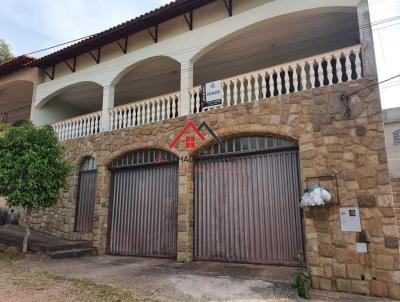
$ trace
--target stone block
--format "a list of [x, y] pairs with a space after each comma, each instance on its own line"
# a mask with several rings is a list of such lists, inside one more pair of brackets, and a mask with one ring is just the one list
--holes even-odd
[[359, 294], [368, 295], [370, 292], [369, 286], [369, 282], [368, 281], [364, 281], [352, 280], [351, 282], [352, 292], [355, 293]]
[[377, 255], [376, 257], [375, 266], [377, 269], [392, 270], [394, 266], [394, 257], [390, 255]]
[[375, 207], [376, 205], [376, 199], [374, 195], [366, 194], [358, 194], [357, 196], [357, 200], [359, 207], [363, 208], [368, 207]]
[[349, 278], [352, 279], [357, 280], [361, 280], [361, 276], [364, 275], [364, 269], [362, 265], [358, 264], [346, 264], [347, 272]]
[[400, 285], [396, 284], [389, 284], [387, 285], [388, 289], [388, 293], [391, 298], [400, 300]]
[[336, 279], [336, 286], [337, 290], [345, 292], [351, 292], [352, 288], [351, 283], [351, 281], [346, 279]]
[[333, 274], [334, 277], [338, 277], [347, 278], [346, 268], [345, 264], [332, 264], [332, 268]]
[[394, 249], [398, 249], [399, 247], [399, 238], [397, 237], [391, 236], [387, 236], [389, 237], [385, 237], [385, 247], [387, 248]]
[[382, 297], [387, 297], [388, 295], [387, 283], [381, 281], [371, 280], [370, 283], [370, 291], [372, 295]]
[[332, 283], [331, 279], [321, 278], [319, 280], [319, 289], [324, 290], [330, 290], [328, 291], [332, 290]]

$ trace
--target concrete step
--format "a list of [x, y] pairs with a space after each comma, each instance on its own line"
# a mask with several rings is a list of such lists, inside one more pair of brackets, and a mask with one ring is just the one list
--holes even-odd
[[77, 258], [87, 256], [93, 256], [97, 255], [97, 249], [92, 247], [88, 247], [84, 248], [79, 248], [73, 249], [61, 250], [48, 253], [50, 257], [53, 258], [57, 259], [64, 258]]
[[[91, 247], [90, 242], [84, 241], [72, 241], [63, 239], [33, 231], [32, 230], [28, 242], [28, 250], [43, 253], [49, 256], [57, 258], [70, 257], [78, 257], [86, 255], [96, 255], [97, 251], [96, 248]], [[0, 226], [0, 243], [1, 243], [22, 248], [22, 242], [25, 235], [25, 230], [21, 226], [13, 225]]]

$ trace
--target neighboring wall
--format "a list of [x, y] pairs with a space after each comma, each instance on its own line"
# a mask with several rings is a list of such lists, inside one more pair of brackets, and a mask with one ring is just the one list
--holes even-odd
[[385, 133], [386, 147], [388, 155], [388, 159], [389, 169], [391, 176], [396, 178], [400, 178], [400, 144], [395, 144], [393, 134], [395, 131], [400, 130], [400, 107], [394, 108], [384, 110], [384, 127]]
[[[255, 134], [263, 135], [272, 134], [297, 140], [299, 146], [301, 179], [304, 190], [306, 177], [321, 175], [337, 174], [339, 181], [340, 207], [360, 207], [362, 228], [369, 238], [368, 253], [362, 254], [356, 252], [356, 233], [341, 233], [338, 207], [306, 209], [304, 219], [306, 239], [307, 262], [311, 269], [315, 288], [394, 297], [400, 300], [400, 286], [398, 233], [394, 211], [391, 185], [388, 171], [380, 103], [378, 92], [373, 88], [366, 89], [351, 98], [352, 118], [343, 118], [343, 104], [339, 97], [345, 91], [357, 91], [371, 84], [366, 79], [352, 82], [314, 89], [260, 101], [223, 108], [179, 118], [91, 136], [64, 142], [67, 159], [75, 164], [75, 174], [69, 178], [70, 189], [63, 194], [61, 203], [55, 208], [35, 214], [33, 220], [34, 229], [65, 238], [93, 240], [100, 253], [105, 252], [110, 191], [110, 172], [107, 167], [113, 159], [129, 151], [146, 148], [159, 148], [168, 150], [168, 145], [189, 119], [198, 125], [205, 120], [221, 138]], [[74, 234], [74, 219], [77, 192], [78, 168], [86, 156], [93, 156], [97, 159], [98, 171], [94, 229], [92, 234]], [[193, 257], [193, 176], [190, 170], [191, 163], [180, 163], [178, 206], [178, 261], [191, 261]], [[173, 152], [180, 156], [190, 155], [181, 143]], [[207, 137], [207, 142], [202, 144], [200, 148], [212, 142], [212, 138]]]

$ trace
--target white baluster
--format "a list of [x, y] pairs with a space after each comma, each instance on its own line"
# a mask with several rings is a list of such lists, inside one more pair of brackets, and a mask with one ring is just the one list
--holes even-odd
[[136, 112], [137, 107], [136, 105], [132, 105], [131, 108], [131, 127], [135, 127], [136, 126], [137, 116], [138, 116]]
[[[276, 72], [277, 76], [277, 85], [278, 95], [281, 95], [282, 93], [282, 82], [281, 73], [282, 69], [281, 69]], [[274, 71], [275, 73], [275, 70]]]
[[262, 80], [262, 98], [266, 98], [267, 96], [267, 87], [266, 78], [268, 74], [269, 73], [265, 72], [261, 74]]
[[70, 122], [68, 121], [64, 122], [66, 123], [66, 129], [64, 137], [64, 139], [69, 139], [70, 131]]
[[242, 78], [239, 78], [240, 84], [240, 102], [243, 103], [244, 103], [245, 99], [245, 87], [244, 83], [245, 85], [244, 77], [240, 77]]
[[253, 76], [254, 78], [254, 91], [255, 101], [258, 101], [260, 98], [260, 92], [259, 77], [260, 75], [261, 74], [257, 73]]
[[228, 81], [223, 84], [226, 86], [226, 106], [230, 106], [231, 104], [231, 82], [229, 79]]
[[79, 117], [78, 119], [78, 137], [81, 137], [82, 135], [82, 121]]
[[[93, 128], [94, 133], [99, 133], [99, 125], [100, 113], [99, 113], [95, 115], [94, 122], [94, 130]], [[109, 111], [108, 114], [111, 114]], [[111, 130], [111, 127], [110, 128]]]
[[335, 56], [336, 60], [336, 71], [337, 73], [338, 83], [341, 83], [343, 78], [343, 71], [341, 61], [341, 55], [342, 57], [341, 52], [340, 54], [336, 54]]
[[362, 65], [360, 55], [360, 48], [356, 48], [354, 51], [355, 59], [355, 66], [357, 75], [357, 79], [360, 79], [362, 76]]
[[157, 115], [156, 113], [157, 117], [157, 121], [159, 121], [163, 120], [162, 117], [162, 110], [163, 98], [159, 98], [157, 101]]
[[132, 106], [127, 106], [126, 109], [127, 120], [126, 127], [128, 128], [132, 126]]
[[315, 88], [316, 86], [315, 82], [316, 82], [315, 74], [315, 70], [314, 67], [315, 63], [316, 62], [313, 61], [309, 62], [310, 72], [310, 76], [311, 88]]
[[247, 101], [250, 102], [252, 101], [253, 88], [252, 81], [252, 76], [250, 75], [246, 76], [245, 78], [247, 82]]
[[299, 91], [298, 87], [299, 83], [298, 78], [298, 66], [296, 63], [292, 69], [292, 75], [294, 91], [292, 92], [296, 92]]
[[290, 93], [290, 81], [289, 72], [290, 66], [287, 66], [283, 68], [284, 75], [284, 79], [283, 79], [285, 84], [286, 94]]
[[148, 123], [150, 122], [151, 114], [150, 101], [148, 101], [144, 104], [146, 104], [146, 121], [144, 122]]
[[346, 62], [345, 64], [347, 79], [347, 81], [351, 81], [353, 79], [351, 78], [352, 72], [352, 66], [350, 57], [351, 53], [351, 51], [346, 51], [344, 54]]
[[275, 70], [273, 70], [268, 74], [270, 75], [269, 80], [269, 86], [271, 97], [275, 96], [274, 95], [275, 89], [274, 80]]
[[156, 119], [156, 106], [155, 108], [156, 104], [154, 98], [151, 102], [151, 120], [153, 123]]
[[301, 79], [301, 90], [306, 90], [307, 88], [307, 75], [305, 67], [306, 67], [306, 61], [305, 63], [304, 61], [299, 64], [300, 65]]
[[233, 105], [237, 105], [238, 103], [238, 95], [239, 91], [238, 87], [239, 83], [239, 79], [235, 79], [237, 80], [233, 80], [234, 87], [233, 88]]
[[327, 73], [328, 85], [332, 85], [333, 83], [333, 77], [332, 60], [332, 56], [328, 56], [326, 59], [327, 65]]
[[320, 84], [319, 88], [320, 87], [324, 86], [324, 78], [322, 62], [322, 58], [317, 58], [316, 60], [318, 76], [319, 86]]

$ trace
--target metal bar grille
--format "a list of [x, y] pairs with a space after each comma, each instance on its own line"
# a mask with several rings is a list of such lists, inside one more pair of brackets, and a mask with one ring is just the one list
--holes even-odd
[[301, 213], [298, 204], [300, 192], [299, 188], [298, 151], [284, 151], [274, 153], [238, 156], [235, 161], [200, 161], [196, 163], [195, 182], [195, 260], [210, 260], [236, 262], [282, 264], [293, 265], [296, 251], [304, 249]]
[[92, 232], [93, 226], [93, 220], [95, 204], [96, 188], [97, 170], [88, 171], [80, 172], [79, 177], [79, 184], [77, 205], [76, 209], [75, 230], [76, 232], [80, 232], [87, 233]]
[[121, 170], [114, 170], [112, 178], [112, 202], [110, 208], [110, 215], [108, 249], [108, 254], [144, 256], [171, 257], [176, 257], [177, 231], [178, 165], [157, 165]]

